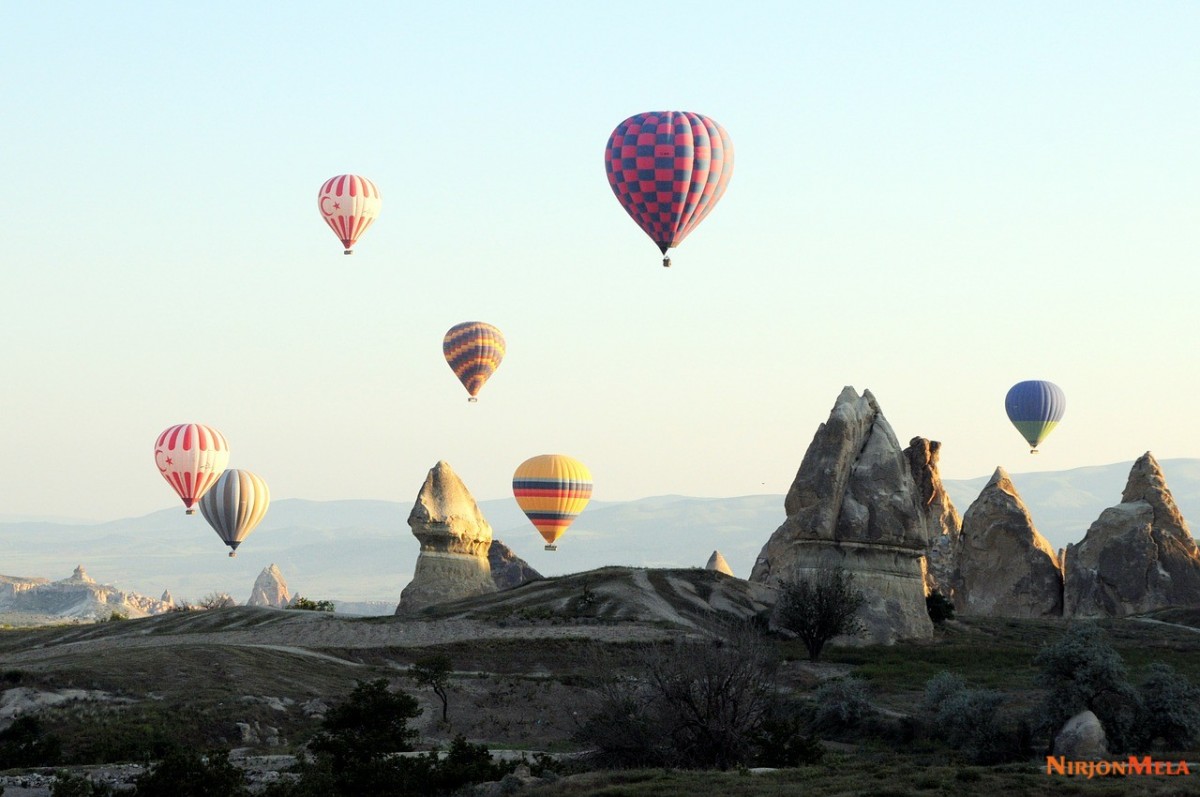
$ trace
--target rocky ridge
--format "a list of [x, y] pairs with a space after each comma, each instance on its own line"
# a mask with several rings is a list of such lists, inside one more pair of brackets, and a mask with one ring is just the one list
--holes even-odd
[[46, 622], [66, 620], [91, 621], [108, 619], [115, 614], [127, 617], [144, 617], [169, 611], [173, 603], [118, 589], [114, 586], [97, 583], [80, 564], [70, 577], [56, 581], [40, 578], [28, 578], [0, 576], [0, 613], [13, 616], [14, 620], [45, 618]]

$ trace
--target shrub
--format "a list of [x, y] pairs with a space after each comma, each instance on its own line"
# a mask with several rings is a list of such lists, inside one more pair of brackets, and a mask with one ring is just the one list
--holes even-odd
[[798, 710], [787, 711], [781, 707], [764, 719], [755, 737], [756, 752], [755, 763], [759, 766], [780, 768], [816, 764], [823, 760], [824, 749], [814, 734], [805, 733], [805, 723]]
[[935, 624], [940, 625], [949, 620], [953, 620], [955, 616], [955, 608], [953, 602], [939, 591], [935, 590], [926, 597], [926, 606], [928, 614], [931, 619]]
[[286, 608], [291, 609], [332, 613], [336, 610], [333, 602], [329, 600], [311, 600], [300, 595], [296, 595]]
[[50, 787], [50, 797], [113, 797], [115, 793], [113, 787], [101, 782], [95, 782], [83, 775], [73, 773], [66, 771], [56, 773], [55, 778]]
[[966, 689], [966, 682], [960, 675], [946, 671], [942, 671], [929, 680], [925, 686], [923, 699], [920, 708], [922, 712], [933, 717], [937, 715], [945, 701], [950, 697]]
[[1091, 710], [1104, 726], [1111, 751], [1118, 752], [1129, 750], [1134, 740], [1135, 725], [1141, 710], [1139, 696], [1130, 683], [1126, 666], [1118, 653], [1105, 641], [1102, 630], [1093, 623], [1073, 623], [1058, 641], [1042, 648], [1033, 661], [1041, 668], [1037, 682], [1048, 691], [1034, 719], [1035, 727], [1047, 734], [1052, 745], [1054, 735], [1069, 718], [1085, 710]]
[[216, 751], [204, 754], [192, 749], [174, 748], [146, 772], [136, 778], [132, 797], [242, 797], [249, 795], [243, 771], [229, 762], [227, 751]]
[[835, 731], [848, 730], [861, 726], [874, 717], [877, 713], [870, 703], [868, 697], [867, 685], [860, 679], [851, 677], [827, 681], [818, 688], [813, 696], [815, 701], [814, 730]]
[[217, 609], [232, 607], [237, 605], [236, 601], [229, 594], [222, 592], [212, 592], [200, 599], [198, 606], [206, 610]]
[[779, 596], [775, 609], [775, 620], [778, 626], [796, 634], [808, 650], [811, 661], [817, 661], [826, 643], [839, 635], [861, 634], [864, 625], [855, 616], [866, 601], [864, 593], [855, 587], [853, 574], [840, 567], [833, 568], [821, 567], [812, 576], [781, 582]]
[[41, 723], [36, 717], [26, 715], [19, 717], [7, 728], [0, 732], [0, 770], [21, 767], [36, 767], [53, 766], [61, 762], [61, 742], [55, 734], [44, 733]]
[[962, 677], [949, 672], [941, 672], [926, 683], [921, 712], [931, 736], [941, 739], [964, 755], [970, 762], [978, 764], [992, 764], [1019, 759], [1027, 754], [1027, 741], [1022, 727], [1014, 728], [1010, 719], [1003, 716], [1004, 694], [993, 690], [968, 689]]
[[726, 768], [748, 762], [756, 751], [756, 739], [762, 724], [777, 701], [774, 685], [776, 663], [772, 651], [758, 631], [745, 624], [730, 628], [723, 640], [701, 643], [680, 641], [641, 648], [635, 676], [609, 677], [597, 692], [597, 710], [577, 729], [575, 740], [598, 750], [595, 759], [599, 765], [630, 767], [675, 766], [693, 768]]
[[1169, 665], [1157, 661], [1150, 665], [1148, 674], [1140, 687], [1140, 711], [1136, 736], [1144, 745], [1151, 746], [1160, 738], [1168, 750], [1189, 750], [1194, 741], [1200, 740], [1200, 691]]

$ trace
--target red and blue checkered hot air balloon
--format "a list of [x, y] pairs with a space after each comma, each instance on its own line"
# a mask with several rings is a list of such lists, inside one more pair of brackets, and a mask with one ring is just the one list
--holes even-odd
[[622, 206], [664, 254], [663, 266], [671, 265], [666, 249], [675, 247], [711, 212], [725, 191], [733, 170], [734, 154], [732, 142], [725, 130], [710, 118], [691, 112], [664, 111], [642, 113], [630, 117], [617, 126], [610, 137], [605, 154], [606, 169], [611, 188]]
[[1065, 411], [1065, 394], [1056, 384], [1042, 380], [1030, 380], [1017, 383], [1006, 393], [1005, 408], [1009, 419], [1031, 446], [1031, 453], [1037, 453], [1037, 447], [1057, 425]]

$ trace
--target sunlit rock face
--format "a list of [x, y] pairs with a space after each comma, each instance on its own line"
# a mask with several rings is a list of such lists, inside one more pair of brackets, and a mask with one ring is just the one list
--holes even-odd
[[408, 524], [421, 547], [412, 581], [403, 590], [395, 614], [411, 614], [432, 605], [469, 596], [495, 592], [497, 587], [491, 575], [488, 554], [492, 541], [492, 530], [463, 482], [446, 462], [440, 461], [429, 472], [408, 519]]
[[714, 550], [706, 564], [705, 569], [722, 573], [725, 575], [732, 576], [734, 575], [732, 570], [728, 563], [719, 550]]
[[1029, 512], [1005, 470], [999, 467], [964, 516], [956, 554], [958, 570], [953, 598], [957, 612], [963, 615], [1032, 618], [1061, 616], [1063, 601], [1063, 579], [1057, 558], [1050, 543], [1036, 529]]
[[286, 608], [292, 600], [286, 581], [276, 564], [271, 564], [260, 573], [255, 582], [251, 594], [246, 603], [247, 606], [258, 606], [278, 608]]
[[501, 590], [511, 588], [530, 581], [542, 579], [544, 577], [499, 539], [493, 539], [488, 550], [488, 560], [492, 578], [497, 588]]
[[826, 422], [818, 428], [785, 499], [786, 520], [771, 536], [756, 560], [749, 580], [770, 585], [809, 576], [818, 568], [840, 566], [852, 573], [868, 600], [859, 617], [867, 628], [864, 635], [849, 641], [889, 644], [899, 639], [932, 637], [933, 627], [925, 607], [925, 560], [929, 531], [928, 512], [907, 457], [870, 390], [860, 395], [850, 386], [841, 392]]
[[937, 591], [953, 600], [955, 588], [953, 581], [957, 566], [956, 558], [958, 538], [962, 521], [943, 485], [938, 468], [941, 443], [916, 436], [904, 451], [917, 489], [919, 515], [925, 522], [927, 538], [925, 584], [926, 594]]
[[1150, 453], [1146, 453], [1133, 464], [1120, 504], [1106, 509], [1090, 527], [1081, 543], [1068, 546], [1064, 554], [1065, 589], [1065, 615], [1079, 617], [1124, 616], [1171, 606], [1200, 605], [1200, 553], [1186, 522], [1175, 503], [1159, 465]]

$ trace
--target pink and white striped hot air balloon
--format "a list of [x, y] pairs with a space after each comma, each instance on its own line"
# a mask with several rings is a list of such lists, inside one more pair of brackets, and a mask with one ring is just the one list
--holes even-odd
[[187, 514], [195, 514], [195, 503], [208, 491], [226, 469], [229, 457], [229, 446], [224, 436], [218, 431], [210, 427], [198, 424], [180, 424], [167, 428], [157, 439], [154, 453], [155, 463], [163, 477], [184, 502]]
[[381, 205], [381, 196], [375, 184], [367, 178], [358, 175], [344, 174], [329, 178], [319, 190], [318, 203], [321, 215], [345, 247], [344, 254], [349, 255], [353, 254], [352, 248], [360, 236], [377, 218]]

